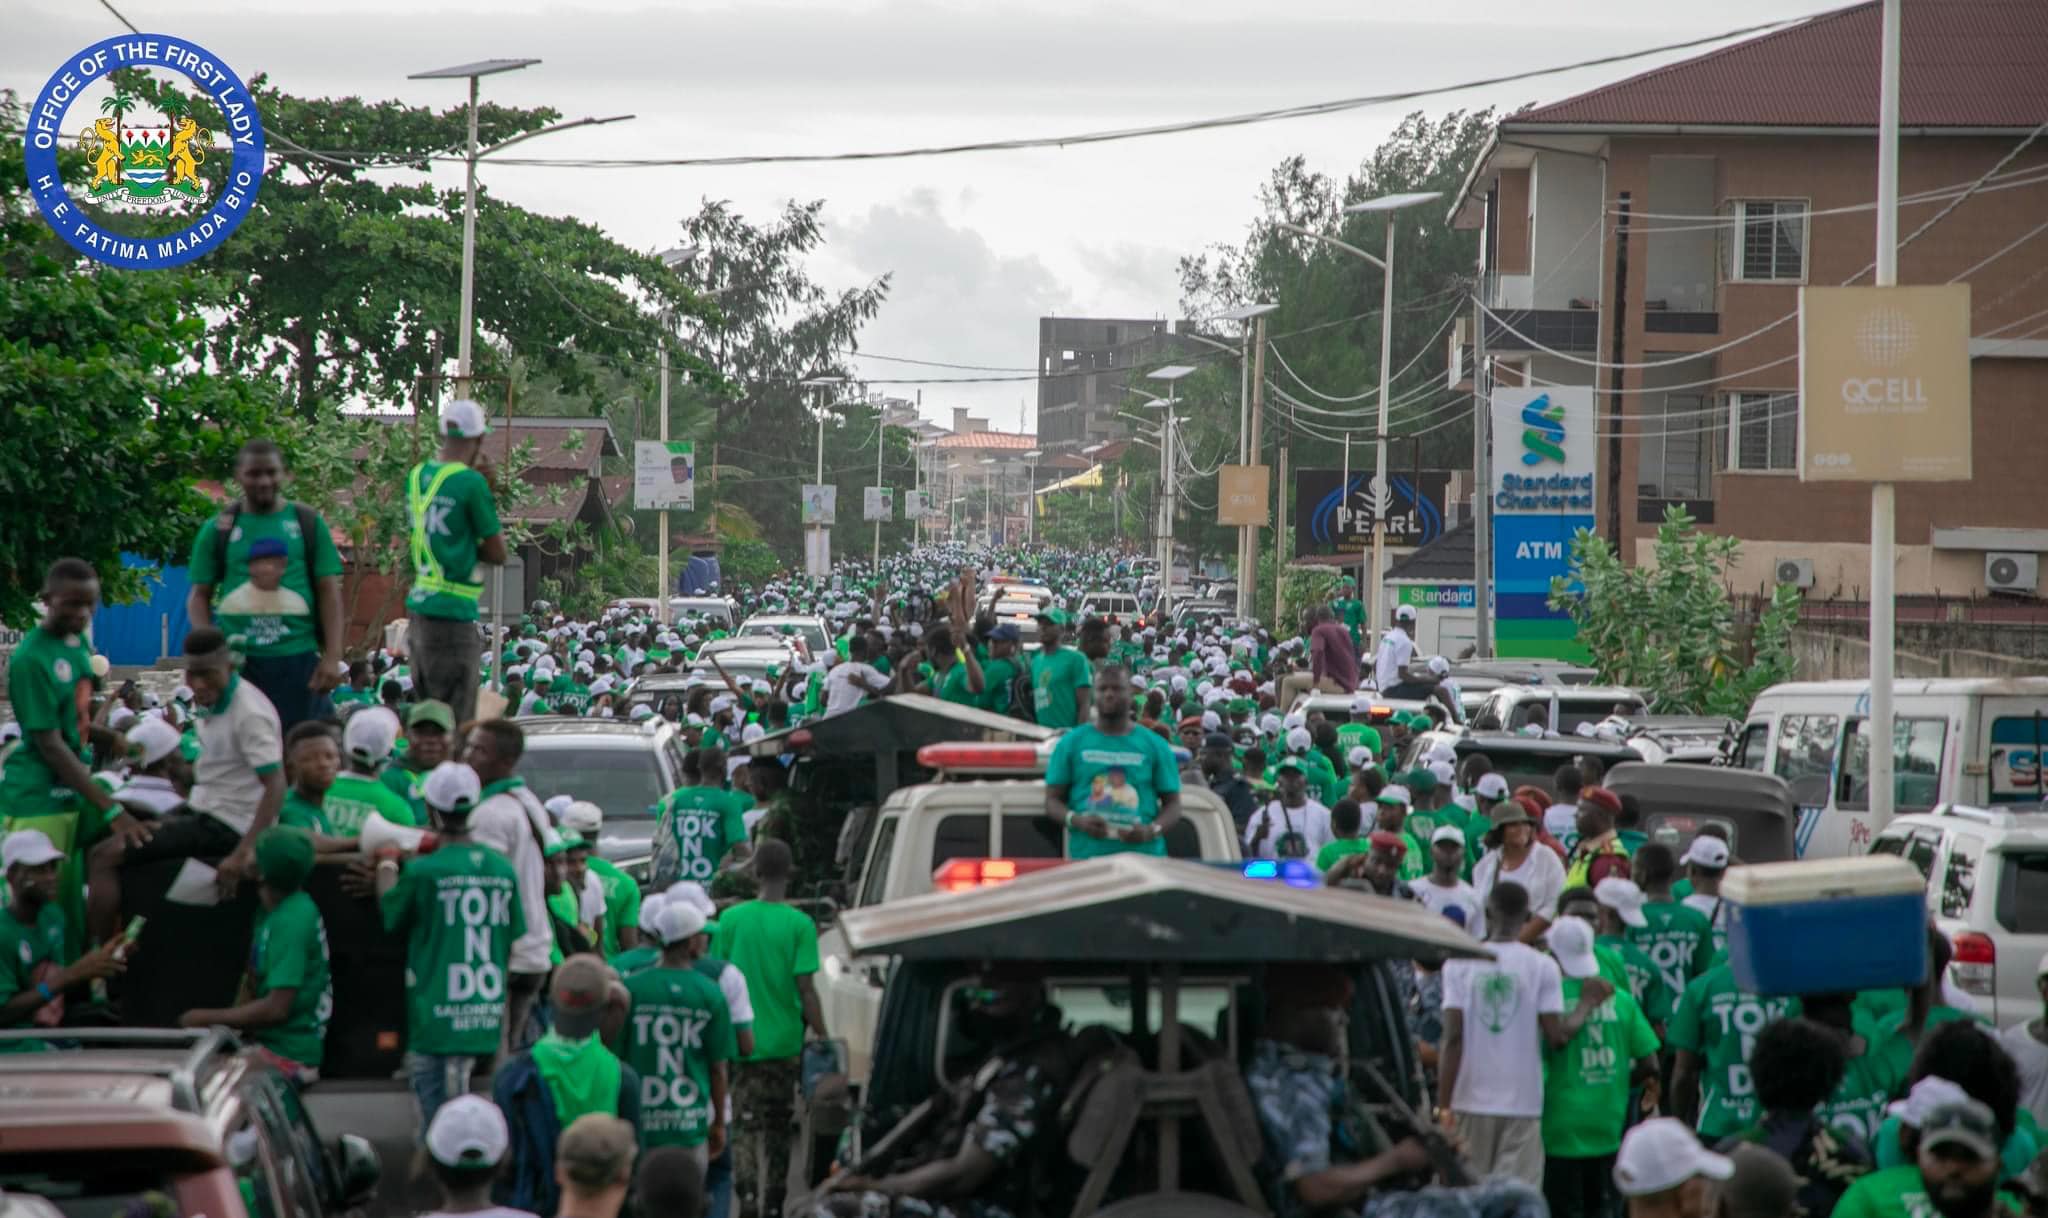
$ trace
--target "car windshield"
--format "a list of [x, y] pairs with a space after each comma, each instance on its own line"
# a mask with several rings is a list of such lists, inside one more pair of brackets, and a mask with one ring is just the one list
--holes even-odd
[[653, 747], [653, 736], [629, 748], [594, 744], [590, 737], [547, 738], [529, 735], [518, 774], [543, 801], [561, 793], [599, 805], [607, 822], [619, 819], [646, 819], [652, 806], [667, 793]]
[[0, 1157], [0, 1194], [32, 1195], [49, 1201], [68, 1218], [117, 1218], [134, 1213], [156, 1218], [179, 1218], [179, 1182], [189, 1167], [169, 1160], [186, 1156], [168, 1156], [132, 1149], [111, 1156], [99, 1150], [74, 1152], [49, 1151]]
[[739, 634], [745, 636], [782, 636], [786, 631], [801, 636], [815, 654], [830, 648], [831, 640], [824, 630], [812, 624], [792, 623], [781, 623], [766, 621], [749, 621], [740, 628]]

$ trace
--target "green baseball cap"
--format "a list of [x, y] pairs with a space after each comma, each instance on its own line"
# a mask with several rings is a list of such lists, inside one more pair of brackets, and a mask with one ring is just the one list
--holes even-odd
[[1292, 755], [1285, 755], [1274, 766], [1275, 771], [1292, 770], [1306, 774], [1306, 766], [1298, 756]]
[[266, 830], [256, 841], [254, 850], [259, 872], [265, 882], [279, 889], [295, 891], [302, 887], [315, 862], [316, 848], [312, 837], [305, 829], [279, 825]]
[[436, 725], [446, 731], [452, 732], [456, 728], [452, 708], [445, 702], [438, 700], [426, 700], [415, 705], [407, 717], [407, 725], [429, 724]]

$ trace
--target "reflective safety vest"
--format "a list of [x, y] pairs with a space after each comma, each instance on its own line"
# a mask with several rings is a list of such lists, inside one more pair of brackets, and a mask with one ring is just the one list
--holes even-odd
[[408, 476], [408, 501], [411, 519], [411, 550], [414, 570], [413, 587], [429, 595], [445, 594], [473, 601], [481, 600], [482, 582], [460, 582], [449, 579], [431, 548], [427, 530], [428, 517], [433, 501], [450, 477], [470, 468], [458, 462], [444, 464], [429, 483], [424, 484], [425, 462], [414, 467]]

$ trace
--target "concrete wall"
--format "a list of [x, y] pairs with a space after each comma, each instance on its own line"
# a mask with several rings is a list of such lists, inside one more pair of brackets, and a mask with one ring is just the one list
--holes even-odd
[[[1996, 653], [1943, 643], [1964, 643], [1985, 638], [2012, 637], [2008, 628], [1960, 623], [1912, 623], [1901, 626], [1895, 658], [1895, 674], [1901, 678], [2048, 676], [2048, 653], [2028, 657]], [[1869, 675], [1868, 635], [1805, 625], [1793, 630], [1792, 645], [1800, 680], [1863, 679]], [[2039, 651], [2048, 652], [2048, 646], [2034, 642]]]
[[[1739, 593], [1755, 593], [1773, 586], [1777, 562], [1788, 559], [1808, 559], [1814, 563], [1815, 583], [1807, 592], [1815, 600], [1864, 600], [1870, 583], [1869, 543], [1784, 539], [1782, 534], [1799, 525], [1796, 504], [1783, 504], [1776, 528], [1758, 525], [1743, 534], [1741, 553], [1728, 582]], [[1895, 551], [1894, 578], [1899, 596], [1936, 596], [1948, 598], [1978, 598], [1988, 595], [1984, 577], [1985, 554], [1981, 551], [1938, 550], [1927, 544], [1906, 544], [1903, 532]], [[1654, 536], [1636, 538], [1633, 554], [1637, 564], [1648, 564], [1655, 554]], [[1733, 510], [1727, 500], [1717, 500], [1717, 511]], [[1712, 531], [1730, 532], [1718, 516]]]

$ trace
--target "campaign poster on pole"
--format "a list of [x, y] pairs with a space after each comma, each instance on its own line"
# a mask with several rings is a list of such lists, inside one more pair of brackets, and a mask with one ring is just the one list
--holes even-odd
[[892, 518], [891, 489], [884, 487], [865, 487], [863, 498], [863, 522], [889, 522]]
[[663, 509], [694, 510], [694, 478], [695, 472], [694, 441], [635, 441], [635, 508], [644, 510]]
[[836, 485], [804, 484], [801, 489], [801, 521], [805, 526], [836, 524]]
[[904, 519], [909, 520], [918, 520], [930, 514], [927, 492], [911, 490], [904, 492]]

